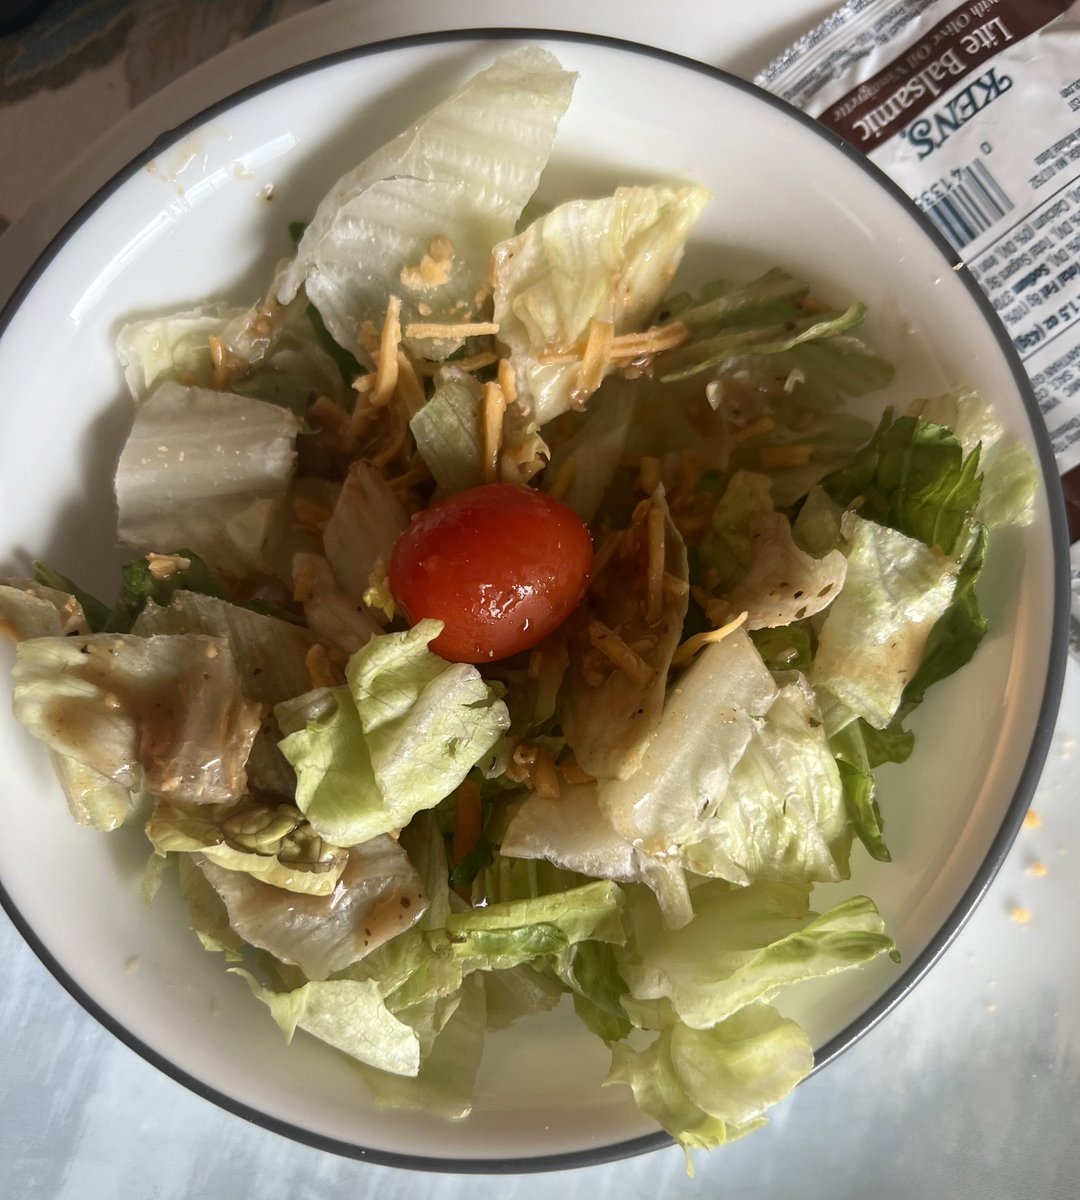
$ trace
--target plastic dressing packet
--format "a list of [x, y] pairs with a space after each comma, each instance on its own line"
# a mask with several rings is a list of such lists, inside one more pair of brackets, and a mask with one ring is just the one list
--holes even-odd
[[812, 115], [860, 149], [907, 192], [954, 247], [998, 312], [1030, 376], [1063, 477], [1073, 550], [1074, 614], [1080, 603], [1080, 357], [1080, 0], [850, 0], [758, 74], [754, 82]]

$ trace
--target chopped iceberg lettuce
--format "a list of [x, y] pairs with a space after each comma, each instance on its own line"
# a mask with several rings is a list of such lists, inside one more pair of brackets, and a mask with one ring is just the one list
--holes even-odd
[[[332, 689], [332, 710], [289, 733], [279, 745], [297, 773], [296, 803], [315, 829], [336, 844], [351, 845], [403, 828], [418, 811], [433, 807], [461, 783], [467, 773], [492, 747], [510, 722], [506, 708], [472, 666], [446, 663], [427, 648], [442, 628], [440, 622], [424, 621], [407, 632], [376, 636], [350, 659], [347, 670], [348, 686]], [[285, 729], [282, 707], [278, 705], [277, 716]]]
[[295, 468], [295, 441], [300, 422], [287, 410], [253, 399], [165, 381], [140, 405], [117, 468], [116, 483], [120, 538], [143, 551], [159, 551], [164, 547], [188, 546], [216, 570], [241, 576], [268, 571], [287, 490]]
[[298, 965], [308, 979], [323, 980], [353, 963], [414, 924], [427, 905], [418, 874], [397, 842], [384, 834], [350, 850], [339, 881], [329, 894], [298, 893], [259, 879], [244, 870], [233, 870], [202, 855], [195, 860], [228, 909], [230, 926], [249, 944], [266, 950], [282, 962]]
[[[542, 425], [570, 407], [581, 407], [612, 367], [609, 362], [595, 381], [583, 379], [581, 356], [592, 322], [608, 323], [615, 335], [641, 330], [653, 316], [682, 256], [686, 240], [709, 195], [705, 188], [661, 186], [618, 189], [611, 198], [563, 204], [539, 219], [523, 233], [494, 247], [495, 319], [515, 372], [518, 394]], [[547, 362], [544, 355], [570, 356], [570, 361]]]
[[141, 638], [131, 635], [97, 634], [79, 637], [39, 638], [19, 643], [14, 670], [13, 710], [25, 727], [51, 749], [134, 791], [144, 788], [155, 795], [186, 803], [215, 804], [237, 800], [246, 789], [245, 764], [260, 721], [260, 707], [243, 696], [228, 642], [195, 634]]
[[[296, 258], [282, 275], [276, 297], [288, 304], [303, 286], [337, 343], [355, 353], [363, 323], [381, 324], [391, 294], [401, 297], [403, 323], [474, 320], [487, 292], [488, 265], [492, 247], [510, 235], [547, 162], [558, 121], [568, 105], [575, 77], [540, 47], [528, 46], [508, 53], [337, 182], [321, 202], [298, 247]], [[444, 358], [458, 343], [452, 339], [425, 346], [430, 356]]]
[[904, 690], [920, 666], [931, 630], [952, 602], [960, 563], [921, 541], [849, 512], [842, 522], [848, 542], [847, 573], [843, 588], [827, 613], [819, 633], [819, 642], [810, 677], [815, 686], [829, 691], [851, 711], [877, 729], [885, 729], [900, 706]]

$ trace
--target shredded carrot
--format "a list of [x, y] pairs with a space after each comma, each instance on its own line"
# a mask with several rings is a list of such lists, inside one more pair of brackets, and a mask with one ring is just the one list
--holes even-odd
[[302, 496], [294, 496], [292, 500], [292, 507], [295, 527], [321, 535], [332, 514], [332, 509], [317, 503]]
[[414, 416], [426, 403], [426, 394], [422, 383], [412, 363], [403, 351], [399, 349], [397, 353], [398, 367], [397, 393], [404, 404], [410, 416]]
[[451, 846], [451, 862], [453, 866], [458, 866], [479, 842], [482, 835], [482, 805], [480, 787], [474, 780], [465, 779], [456, 790], [456, 817]]
[[401, 302], [399, 297], [392, 295], [389, 299], [379, 344], [377, 368], [370, 395], [370, 403], [376, 407], [384, 406], [389, 402], [397, 384], [398, 374], [398, 350], [401, 338], [400, 308]]
[[335, 687], [338, 681], [332, 667], [326, 647], [319, 643], [314, 643], [310, 648], [305, 656], [305, 665], [313, 688], [326, 687]]
[[759, 455], [762, 466], [769, 468], [777, 468], [801, 466], [809, 462], [811, 455], [811, 446], [804, 444], [788, 444], [790, 445], [767, 446], [760, 447]]
[[603, 379], [605, 370], [610, 361], [614, 330], [613, 322], [601, 321], [594, 318], [589, 323], [587, 338], [575, 380], [574, 392], [589, 395], [596, 391]]
[[775, 421], [771, 418], [763, 416], [736, 431], [731, 437], [734, 442], [739, 443], [761, 433], [772, 431], [775, 426]]
[[[690, 339], [691, 331], [679, 321], [662, 326], [653, 326], [643, 331], [613, 336], [607, 344], [606, 361], [620, 365], [653, 356], [665, 350], [673, 349]], [[538, 354], [539, 361], [546, 364], [565, 365], [584, 360], [593, 331], [590, 324], [589, 337], [585, 343], [565, 349], [551, 349]]]
[[574, 757], [559, 763], [558, 769], [565, 782], [572, 785], [594, 783], [596, 779], [583, 769]]

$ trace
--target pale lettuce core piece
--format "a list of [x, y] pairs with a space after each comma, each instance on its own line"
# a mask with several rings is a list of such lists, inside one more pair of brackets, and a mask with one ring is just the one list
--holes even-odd
[[436, 388], [429, 400], [410, 421], [410, 429], [416, 441], [417, 449], [430, 470], [442, 495], [469, 489], [484, 482], [484, 467], [481, 434], [482, 390], [475, 377], [462, 371], [444, 368], [445, 376], [438, 381]]
[[[652, 854], [677, 854], [683, 844], [701, 833], [703, 819], [713, 813], [727, 789], [733, 771], [753, 736], [755, 720], [765, 717], [777, 694], [777, 686], [745, 632], [738, 630], [722, 641], [706, 646], [670, 690], [659, 724], [646, 747], [639, 768], [625, 779], [603, 781], [599, 791], [599, 806], [617, 831]], [[746, 883], [746, 875], [732, 865], [732, 881]]]
[[839, 771], [828, 743], [814, 693], [803, 676], [793, 673], [794, 681], [779, 689], [762, 721], [754, 723], [752, 734], [738, 763], [732, 769], [726, 790], [714, 799], [697, 834], [682, 846], [683, 864], [697, 874], [732, 879], [731, 864], [747, 879], [836, 882], [846, 874], [850, 832]]
[[[381, 325], [390, 295], [400, 296], [402, 323], [475, 320], [486, 296], [490, 249], [511, 234], [549, 156], [557, 125], [569, 102], [576, 75], [563, 70], [553, 56], [537, 46], [511, 51], [342, 178], [320, 204], [278, 286], [278, 299], [287, 304], [303, 286], [336, 342], [355, 353], [358, 333], [366, 321]], [[423, 346], [430, 356], [445, 357], [458, 343], [451, 340]], [[434, 239], [442, 240], [447, 253], [430, 255]], [[425, 255], [434, 262], [435, 272], [422, 270]]]
[[295, 467], [298, 419], [282, 407], [236, 395], [164, 382], [140, 405], [117, 468], [115, 487], [119, 511], [118, 530], [122, 541], [145, 552], [190, 548], [216, 570], [241, 576], [268, 571], [284, 502]]
[[532, 794], [516, 810], [502, 838], [500, 853], [510, 858], [545, 859], [565, 869], [596, 878], [646, 884], [654, 891], [669, 924], [676, 928], [692, 919], [691, 901], [681, 863], [670, 856], [654, 857], [615, 830], [598, 807], [597, 784], [562, 784], [558, 798], [550, 799]]
[[245, 765], [260, 721], [260, 707], [244, 697], [227, 641], [198, 635], [164, 635], [147, 638], [114, 634], [97, 634], [84, 637], [38, 638], [17, 646], [13, 706], [16, 717], [51, 749], [136, 792], [141, 789], [178, 802], [212, 804], [233, 801], [246, 791]]
[[51, 756], [57, 778], [67, 799], [69, 810], [76, 823], [91, 826], [103, 832], [110, 832], [133, 818], [139, 809], [139, 795], [126, 786], [112, 780], [72, 757], [54, 753]]
[[[354, 608], [362, 604], [378, 565], [389, 563], [395, 542], [408, 523], [408, 514], [378, 468], [365, 460], [352, 463], [323, 534], [325, 556], [341, 588], [352, 601]], [[384, 620], [377, 609], [365, 608], [365, 615], [376, 621]]]
[[930, 631], [952, 601], [959, 563], [917, 540], [848, 512], [841, 523], [848, 542], [848, 566], [844, 586], [828, 611], [820, 631], [818, 648], [810, 675], [812, 684], [831, 693], [855, 715], [882, 730], [897, 712], [905, 687], [919, 667]]
[[293, 592], [303, 604], [305, 622], [313, 633], [324, 645], [336, 648], [347, 658], [381, 632], [381, 626], [366, 608], [344, 591], [327, 559], [310, 551], [295, 553], [292, 562]]
[[[132, 632], [143, 637], [158, 634], [198, 633], [227, 639], [245, 697], [270, 707], [306, 692], [310, 686], [310, 676], [305, 660], [316, 640], [308, 628], [213, 597], [180, 589], [165, 607], [149, 601], [133, 624]], [[258, 730], [247, 765], [248, 781], [250, 789], [291, 801], [295, 786], [295, 776], [277, 747], [281, 734], [272, 713], [267, 713]]]
[[352, 964], [415, 923], [423, 913], [427, 903], [418, 874], [397, 842], [385, 834], [351, 849], [339, 883], [329, 895], [298, 894], [264, 882], [247, 873], [221, 866], [202, 856], [197, 859], [205, 875], [225, 903], [231, 927], [251, 945], [265, 949], [281, 961], [297, 965], [308, 979], [322, 980]]
[[213, 304], [179, 313], [142, 319], [123, 325], [117, 337], [117, 354], [133, 399], [141, 404], [160, 382], [183, 379], [209, 386], [213, 371], [210, 338], [221, 334], [230, 321], [243, 315], [244, 308], [220, 304]]
[[350, 659], [347, 670], [348, 686], [329, 692], [332, 710], [307, 721], [283, 740], [280, 748], [297, 773], [296, 803], [315, 829], [337, 845], [354, 845], [374, 836], [404, 828], [417, 812], [433, 807], [460, 784], [468, 772], [492, 747], [510, 723], [506, 708], [472, 666], [448, 663], [427, 649], [442, 628], [439, 621], [422, 621], [407, 632], [378, 635]]
[[669, 286], [683, 254], [685, 242], [710, 193], [700, 186], [621, 187], [609, 199], [568, 201], [539, 219], [521, 234], [494, 247], [495, 316], [501, 341], [509, 348], [520, 400], [529, 405], [540, 426], [567, 409], [586, 400], [577, 383], [580, 363], [543, 363], [543, 352], [567, 353], [584, 343], [592, 320], [612, 323], [616, 335], [641, 329], [648, 323]]

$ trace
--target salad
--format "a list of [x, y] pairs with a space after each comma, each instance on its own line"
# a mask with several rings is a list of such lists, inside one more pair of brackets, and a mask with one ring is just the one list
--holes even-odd
[[1030, 520], [1037, 473], [980, 397], [964, 387], [887, 412], [874, 427], [849, 409], [890, 382], [893, 368], [858, 337], [863, 305], [832, 306], [782, 269], [680, 291], [674, 277], [709, 192], [678, 180], [540, 207], [532, 200], [576, 78], [542, 48], [510, 52], [333, 185], [254, 307], [219, 304], [129, 322], [116, 347], [135, 406], [115, 478], [119, 538], [133, 550], [114, 603], [102, 603], [50, 564], [0, 582], [0, 629], [15, 642], [14, 715], [48, 749], [74, 819], [103, 831], [138, 827], [149, 841], [144, 896], [178, 885], [195, 935], [291, 1038], [300, 1030], [347, 1054], [380, 1105], [467, 1116], [486, 1032], [567, 1003], [612, 1052], [609, 1079], [689, 1152], [748, 1134], [814, 1065], [809, 1036], [771, 1003], [788, 985], [860, 966], [897, 950], [871, 898], [826, 899], [856, 853], [888, 862], [887, 827], [875, 796], [874, 770], [914, 752], [906, 721], [929, 687], [969, 661], [986, 629], [975, 587], [993, 528]]

